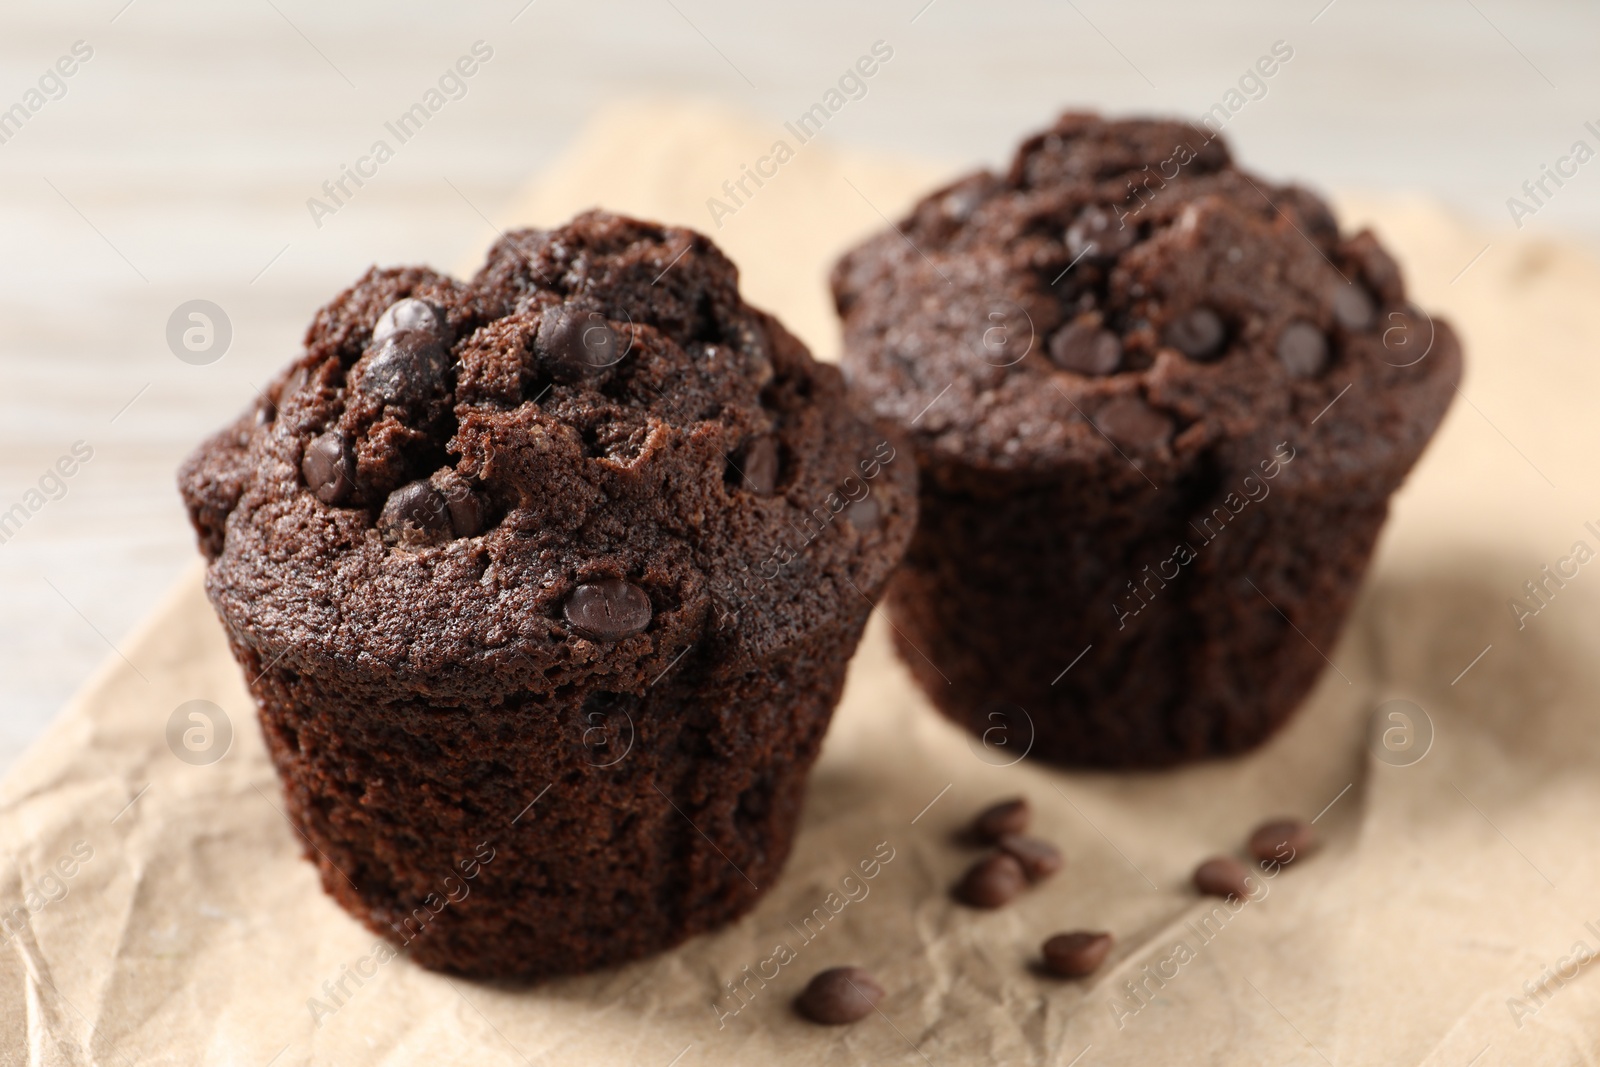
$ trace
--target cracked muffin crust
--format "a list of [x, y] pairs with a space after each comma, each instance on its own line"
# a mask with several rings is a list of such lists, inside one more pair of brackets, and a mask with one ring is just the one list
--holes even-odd
[[[922, 473], [920, 530], [888, 597], [905, 659], [944, 712], [982, 732], [1001, 714], [1032, 739], [1034, 754], [1063, 763], [1150, 764], [1240, 750], [1268, 737], [1309, 689], [1324, 661], [1292, 628], [1330, 649], [1395, 490], [1441, 420], [1461, 371], [1455, 334], [1408, 302], [1399, 268], [1369, 231], [1345, 236], [1325, 203], [1302, 187], [1273, 184], [1234, 166], [1224, 141], [1184, 122], [1111, 121], [1072, 112], [1021, 145], [1007, 173], [976, 172], [922, 199], [899, 226], [846, 254], [833, 271], [833, 290], [845, 332], [845, 373], [863, 401], [910, 436]], [[1068, 675], [1059, 674], [1085, 647], [1094, 646]]]
[[[259, 704], [268, 744], [325, 887], [350, 910], [429, 966], [478, 975], [538, 977], [585, 970], [655, 951], [741, 914], [777, 873], [788, 851], [804, 784], [868, 613], [914, 527], [914, 470], [892, 442], [849, 408], [838, 371], [818, 364], [782, 326], [740, 299], [735, 268], [700, 234], [595, 212], [556, 230], [508, 233], [470, 283], [420, 268], [374, 269], [315, 315], [301, 357], [271, 385], [255, 408], [193, 453], [178, 478], [208, 564], [207, 588]], [[458, 871], [480, 849], [494, 854], [470, 883]], [[438, 885], [443, 874], [471, 891], [457, 900]]]

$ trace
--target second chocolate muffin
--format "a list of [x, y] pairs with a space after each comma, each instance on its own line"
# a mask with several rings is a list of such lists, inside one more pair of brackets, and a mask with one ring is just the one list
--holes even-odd
[[912, 436], [922, 477], [920, 526], [888, 596], [901, 653], [934, 702], [956, 721], [1052, 762], [1109, 766], [1156, 765], [1250, 748], [1282, 724], [1326, 666], [1395, 491], [1440, 422], [1462, 371], [1453, 331], [1408, 303], [1399, 268], [1368, 231], [1344, 236], [1325, 203], [1301, 188], [1273, 184], [1234, 167], [1224, 142], [1189, 124], [1069, 115], [1022, 145], [1006, 175], [978, 172], [923, 199], [900, 225], [851, 252], [836, 267], [832, 286], [845, 329], [845, 373], [862, 398]]
[[425, 966], [480, 976], [536, 978], [576, 973], [657, 951], [743, 914], [776, 879], [791, 846], [805, 785], [871, 605], [912, 535], [914, 466], [845, 403], [843, 380], [775, 321], [740, 299], [735, 268], [703, 235], [595, 212], [557, 229], [506, 234], [476, 279], [463, 283], [423, 268], [374, 269], [316, 314], [301, 355], [239, 420], [196, 450], [179, 478], [207, 563], [207, 589], [253, 692], [292, 820], [329, 894]]

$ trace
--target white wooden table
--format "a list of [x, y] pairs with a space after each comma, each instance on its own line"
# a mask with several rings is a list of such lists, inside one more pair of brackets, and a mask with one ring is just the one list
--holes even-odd
[[[894, 53], [821, 136], [951, 163], [1000, 160], [1018, 137], [1066, 106], [1197, 114], [1239, 100], [1225, 127], [1241, 156], [1258, 169], [1330, 188], [1416, 189], [1496, 225], [1511, 225], [1506, 201], [1583, 138], [1600, 151], [1600, 74], [1593, 61], [1600, 9], [1574, 1], [1431, 0], [1399, 6], [1379, 0], [1232, 3], [907, 0], [874, 4], [824, 0], [783, 8], [722, 0], [517, 0], [439, 5], [293, 0], [106, 0], [7, 4], [0, 16], [0, 112], [21, 103], [26, 118], [0, 116], [0, 514], [20, 503], [0, 553], [0, 766], [11, 761], [196, 555], [173, 485], [173, 468], [199, 437], [228, 419], [294, 350], [313, 309], [375, 261], [456, 265], [482, 247], [519, 183], [555, 155], [602, 101], [681, 94], [713, 97], [777, 126], [810, 108], [878, 40]], [[1600, 235], [1600, 159], [1546, 192], [1526, 227], [1581, 241]], [[165, 338], [169, 315], [191, 298], [216, 302], [231, 322], [232, 344], [218, 361], [198, 366], [176, 359]], [[492, 54], [404, 145], [384, 130], [480, 40]], [[306, 205], [385, 137], [395, 155], [317, 222]], [[1271, 77], [1227, 95], [1280, 40], [1294, 53]], [[94, 455], [58, 482], [49, 474], [78, 441]]]

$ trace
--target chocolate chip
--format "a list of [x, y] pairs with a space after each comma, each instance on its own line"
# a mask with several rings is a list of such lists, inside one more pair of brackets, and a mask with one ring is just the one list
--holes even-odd
[[451, 525], [448, 505], [444, 496], [426, 481], [414, 481], [392, 492], [387, 499], [379, 516], [377, 526], [385, 540], [392, 543], [405, 539], [408, 532], [430, 534], [448, 530]]
[[1173, 431], [1172, 421], [1136, 395], [1124, 394], [1112, 398], [1101, 407], [1094, 419], [1095, 425], [1120, 448], [1142, 451], [1160, 446], [1169, 440]]
[[601, 641], [612, 641], [641, 632], [649, 625], [652, 617], [652, 606], [648, 594], [637, 585], [619, 579], [604, 579], [578, 585], [564, 605], [564, 616], [573, 629], [582, 636]]
[[748, 376], [758, 389], [765, 388], [776, 374], [771, 361], [765, 330], [755, 320], [747, 320], [739, 323], [734, 329], [733, 336], [736, 347], [744, 354]]
[[577, 309], [564, 305], [545, 311], [536, 335], [536, 348], [550, 374], [560, 381], [572, 384], [595, 376], [619, 359], [617, 336], [600, 312]]
[[1227, 898], [1248, 899], [1251, 894], [1249, 871], [1241, 862], [1232, 857], [1223, 856], [1209, 859], [1201, 863], [1193, 872], [1193, 885], [1203, 894]]
[[1080, 320], [1064, 326], [1052, 336], [1048, 348], [1051, 361], [1063, 369], [1087, 375], [1106, 375], [1115, 372], [1121, 362], [1122, 346], [1117, 335], [1098, 326], [1095, 322]]
[[488, 505], [484, 497], [474, 491], [472, 484], [451, 466], [439, 468], [428, 481], [445, 502], [446, 523], [455, 537], [471, 537], [483, 531], [488, 525]]
[[1264, 865], [1270, 863], [1286, 865], [1310, 851], [1315, 846], [1315, 832], [1310, 824], [1302, 820], [1289, 818], [1269, 821], [1258, 827], [1249, 838], [1249, 851], [1256, 860]]
[[840, 1025], [857, 1021], [871, 1014], [884, 995], [884, 990], [866, 970], [852, 965], [827, 969], [814, 976], [796, 1000], [795, 1005], [800, 1014], [811, 1021], [826, 1025]]
[[448, 508], [453, 532], [458, 537], [469, 537], [480, 533], [485, 526], [486, 509], [480, 497], [469, 489], [460, 489], [448, 495]]
[[1015, 857], [1005, 852], [996, 852], [975, 863], [966, 873], [956, 888], [955, 894], [959, 900], [975, 907], [990, 909], [998, 908], [1006, 904], [1026, 887], [1026, 877], [1023, 867]]
[[1344, 330], [1355, 332], [1363, 331], [1371, 326], [1375, 316], [1375, 307], [1371, 298], [1363, 288], [1355, 284], [1346, 284], [1341, 282], [1336, 285], [1332, 295], [1331, 308], [1334, 320]]
[[1371, 290], [1377, 294], [1384, 305], [1397, 305], [1404, 301], [1404, 287], [1402, 275], [1398, 264], [1383, 248], [1370, 230], [1364, 230], [1344, 243], [1341, 251], [1349, 261], [1353, 262]]
[[448, 326], [443, 312], [432, 305], [416, 298], [405, 298], [389, 306], [382, 314], [373, 329], [371, 343], [377, 344], [398, 333], [415, 332], [427, 335], [442, 343], [448, 341]]
[[371, 348], [358, 366], [355, 381], [356, 390], [389, 404], [406, 405], [423, 402], [442, 390], [450, 356], [443, 344], [432, 334], [414, 331], [391, 334]]
[[1021, 796], [994, 803], [976, 816], [971, 828], [971, 834], [975, 840], [985, 843], [994, 843], [1007, 834], [1020, 834], [1026, 831], [1031, 819], [1031, 807], [1027, 799]]
[[1276, 346], [1276, 356], [1291, 378], [1303, 379], [1317, 376], [1325, 368], [1328, 358], [1328, 347], [1326, 335], [1313, 324], [1302, 320], [1295, 320], [1287, 325], [1279, 336]]
[[1279, 195], [1275, 207], [1294, 219], [1298, 229], [1309, 238], [1314, 238], [1323, 246], [1329, 246], [1338, 239], [1338, 223], [1332, 212], [1322, 199], [1308, 190], [1297, 186], [1288, 186], [1278, 190]]
[[1225, 337], [1225, 327], [1217, 313], [1206, 307], [1196, 307], [1182, 314], [1168, 324], [1163, 334], [1165, 343], [1192, 359], [1203, 360], [1213, 356], [1221, 350]]
[[1048, 842], [1019, 834], [1006, 834], [1000, 838], [998, 843], [1001, 850], [1017, 859], [1030, 883], [1046, 879], [1060, 870], [1063, 864], [1062, 855], [1056, 847]]
[[744, 447], [736, 466], [739, 484], [742, 489], [764, 496], [772, 495], [778, 479], [780, 455], [777, 439], [769, 434], [751, 439]]
[[1112, 210], [1095, 205], [1085, 208], [1066, 229], [1064, 238], [1068, 254], [1075, 260], [1082, 256], [1092, 261], [1104, 263], [1113, 261], [1136, 243], [1138, 235], [1135, 229], [1126, 225]]
[[329, 431], [312, 440], [304, 452], [301, 469], [309, 489], [321, 501], [328, 504], [337, 504], [347, 498], [354, 487], [356, 473], [354, 456], [342, 434], [336, 431]]
[[1043, 943], [1042, 952], [1045, 969], [1053, 975], [1069, 978], [1083, 977], [1092, 973], [1102, 964], [1113, 945], [1114, 939], [1108, 932], [1073, 931], [1054, 935]]
[[865, 533], [876, 527], [880, 519], [881, 511], [880, 506], [875, 497], [870, 495], [848, 505], [844, 512], [846, 520], [860, 532]]

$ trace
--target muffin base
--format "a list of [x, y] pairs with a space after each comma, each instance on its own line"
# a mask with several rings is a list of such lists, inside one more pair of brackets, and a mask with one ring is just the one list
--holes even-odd
[[[900, 654], [936, 708], [981, 738], [998, 761], [1031, 756], [1067, 766], [1148, 767], [1240, 752], [1262, 743], [1287, 720], [1325, 668], [1387, 513], [1388, 489], [1403, 477], [1404, 468], [1335, 487], [1316, 479], [1280, 486], [1221, 525], [1193, 526], [1195, 517], [1211, 515], [1210, 492], [1135, 492], [1113, 500], [1091, 481], [1027, 490], [996, 498], [937, 488], [937, 478], [924, 479], [920, 524], [906, 561], [891, 582], [887, 599]], [[1161, 574], [1179, 541], [1194, 547], [1194, 557], [1168, 581]]]
[[252, 683], [270, 753], [284, 786], [289, 814], [326, 889], [345, 909], [423, 966], [473, 977], [533, 980], [585, 972], [658, 952], [747, 912], [777, 876], [788, 854], [801, 807], [805, 780], [843, 687], [846, 664], [865, 626], [867, 608], [843, 606], [837, 621], [736, 678], [718, 677], [689, 656], [641, 697], [567, 694], [564, 699], [437, 708], [420, 699], [384, 704], [349, 699], [336, 685], [273, 666], [230, 634], [233, 651]]

